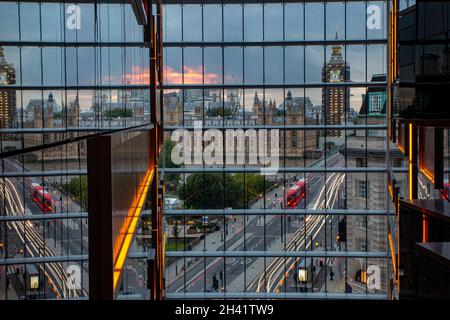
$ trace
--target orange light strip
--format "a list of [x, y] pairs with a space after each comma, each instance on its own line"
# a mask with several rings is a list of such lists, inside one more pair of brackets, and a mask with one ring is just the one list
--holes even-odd
[[391, 182], [389, 182], [388, 185], [388, 189], [390, 196], [392, 199], [394, 198], [393, 189]]
[[409, 123], [409, 156], [409, 199], [412, 200], [413, 198], [413, 125]]
[[397, 275], [397, 261], [395, 253], [395, 249], [393, 241], [392, 235], [389, 231], [388, 237], [391, 253], [392, 262], [394, 271], [394, 274]]
[[427, 214], [423, 214], [422, 219], [422, 229], [423, 227], [422, 234], [423, 237], [422, 242], [426, 243], [427, 241], [428, 243], [428, 219], [426, 215]]
[[424, 167], [423, 168], [421, 165], [420, 170], [424, 176], [434, 184], [435, 183], [435, 179], [432, 173], [428, 168]]
[[129, 248], [130, 248], [136, 227], [147, 197], [148, 190], [154, 174], [153, 168], [148, 170], [144, 179], [145, 183], [141, 186], [140, 195], [137, 206], [130, 209], [135, 211], [133, 212], [131, 220], [126, 232], [125, 236], [114, 265], [113, 290], [115, 290], [127, 256]]

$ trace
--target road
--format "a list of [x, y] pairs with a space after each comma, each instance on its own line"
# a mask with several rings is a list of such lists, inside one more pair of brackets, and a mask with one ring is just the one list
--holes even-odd
[[[30, 220], [7, 222], [8, 232], [14, 232], [18, 244], [14, 245], [18, 250], [17, 254], [29, 257], [34, 257], [64, 255], [75, 255], [87, 253], [87, 243], [84, 238], [83, 231], [87, 233], [87, 225], [79, 219], [65, 219], [79, 221], [71, 221], [72, 227], [68, 225], [69, 221], [58, 220], [48, 220], [46, 224], [41, 221], [34, 223]], [[2, 200], [4, 204], [4, 215], [12, 216], [42, 214], [41, 210], [31, 199], [31, 183], [39, 181], [27, 178], [4, 178], [0, 186], [0, 196], [6, 195]], [[36, 265], [53, 288], [54, 292], [49, 292], [48, 297], [67, 299], [87, 295], [87, 289], [73, 290], [67, 287], [67, 276], [66, 271], [67, 263], [48, 263]], [[64, 205], [62, 201], [63, 197], [55, 197], [60, 195], [59, 191], [48, 188], [54, 196], [54, 207], [56, 213], [65, 212], [64, 207], [71, 206], [76, 209], [77, 204], [68, 197]], [[18, 162], [3, 160], [4, 172], [21, 172], [22, 168]], [[71, 228], [78, 229], [82, 225], [86, 226], [79, 231]], [[10, 233], [7, 240], [13, 241]], [[8, 252], [10, 256], [15, 253]], [[60, 242], [59, 247], [56, 241]], [[14, 273], [12, 269], [10, 273]]]
[[[243, 282], [249, 283], [244, 289], [248, 291], [277, 291], [284, 280], [286, 263], [290, 268], [299, 260], [280, 258], [256, 258], [252, 257], [240, 258], [231, 257], [226, 259], [220, 258], [207, 258], [198, 260], [194, 266], [167, 286], [167, 292], [195, 292], [210, 291], [212, 286], [212, 276], [216, 275], [221, 285], [226, 291], [226, 285], [231, 283], [240, 277], [256, 263], [258, 259], [263, 259], [264, 263], [258, 275]], [[249, 216], [249, 220], [243, 229], [225, 242], [226, 250], [270, 251], [275, 245], [282, 246], [280, 250], [305, 250], [305, 241], [307, 237], [306, 247], [310, 247], [311, 241], [308, 235], [312, 234], [312, 242], [323, 241], [326, 216], [307, 215], [304, 217], [290, 216], [287, 209], [287, 215]], [[310, 189], [304, 201], [299, 204], [299, 208], [322, 209], [332, 209], [337, 205], [340, 187], [346, 175], [335, 173], [326, 175], [327, 180], [324, 184], [325, 175], [318, 173], [308, 173], [305, 177]], [[265, 203], [267, 208], [281, 208], [281, 204], [284, 200], [284, 190], [280, 188], [271, 192], [272, 196], [277, 193], [278, 197], [271, 196], [270, 204]], [[345, 163], [342, 155], [336, 154], [327, 158], [327, 167], [341, 167]], [[261, 204], [257, 202], [251, 207], [260, 209]], [[223, 281], [219, 279], [222, 271]], [[306, 219], [306, 223], [301, 220]], [[332, 221], [333, 225], [337, 221]]]

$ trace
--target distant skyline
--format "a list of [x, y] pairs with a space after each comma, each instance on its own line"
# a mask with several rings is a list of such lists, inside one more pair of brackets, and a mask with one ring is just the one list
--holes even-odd
[[[357, 39], [364, 38], [373, 39], [382, 39], [386, 36], [384, 27], [380, 30], [366, 30], [366, 6], [364, 2], [350, 2], [346, 7], [341, 3], [328, 3], [325, 7], [322, 3], [260, 4], [231, 4], [224, 6], [223, 13], [221, 5], [205, 5], [202, 12], [200, 5], [166, 5], [163, 10], [165, 21], [163, 34], [166, 41], [261, 41], [330, 40], [335, 40], [336, 32], [339, 39]], [[166, 84], [181, 84], [184, 76], [184, 84], [223, 83], [263, 85], [263, 77], [266, 84], [284, 84], [320, 83], [322, 68], [331, 55], [331, 46], [325, 46], [288, 46], [284, 48], [278, 46], [262, 47], [206, 47], [186, 47], [182, 57], [182, 48], [168, 47], [164, 48], [165, 66], [164, 79]], [[142, 58], [134, 48], [106, 47], [99, 49], [79, 47], [73, 48], [42, 47], [43, 86], [77, 85], [142, 84], [148, 83], [148, 72], [142, 62]], [[11, 41], [25, 40], [34, 41], [63, 41], [64, 35], [66, 41], [94, 41], [93, 21], [95, 13], [94, 4], [80, 4], [82, 15], [80, 31], [66, 29], [61, 18], [66, 6], [56, 3], [45, 3], [41, 4], [42, 20], [39, 24], [39, 6], [35, 3], [20, 3], [21, 36], [18, 29], [19, 14], [13, 6], [1, 6], [0, 19], [6, 22], [0, 33], [0, 38]], [[386, 73], [386, 45], [374, 44], [368, 47], [366, 57], [364, 45], [348, 45], [344, 54], [347, 62], [351, 67], [351, 82], [369, 82], [372, 74]], [[20, 50], [16, 47], [5, 47], [5, 54], [9, 63], [13, 63], [17, 71], [17, 85], [41, 85], [41, 48], [25, 46]], [[98, 37], [100, 41], [117, 41], [125, 36], [132, 40], [137, 25], [129, 24], [122, 30], [122, 24], [110, 22], [134, 17], [130, 6], [98, 4], [98, 15], [100, 26]], [[361, 103], [361, 96], [367, 88], [351, 88], [351, 108], [358, 109]], [[82, 90], [79, 94], [81, 109], [89, 109], [92, 99], [92, 93]], [[321, 93], [320, 89], [306, 89], [306, 96], [310, 97], [315, 105], [321, 105]], [[281, 102], [283, 97], [282, 91], [271, 90], [266, 94]], [[254, 94], [254, 89], [243, 94], [246, 106]], [[385, 14], [385, 3], [381, 1], [370, 1], [368, 5], [374, 4], [379, 6]], [[23, 99], [26, 104], [29, 96], [35, 96], [39, 93], [23, 91]], [[61, 94], [56, 90], [52, 90], [56, 100], [61, 100]], [[368, 63], [366, 80], [366, 58]], [[43, 26], [40, 31], [35, 25]], [[222, 33], [222, 15], [224, 28]], [[263, 66], [263, 55], [266, 62]]]

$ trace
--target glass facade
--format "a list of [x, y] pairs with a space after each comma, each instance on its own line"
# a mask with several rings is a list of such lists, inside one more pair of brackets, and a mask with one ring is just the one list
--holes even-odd
[[[83, 299], [89, 296], [88, 231], [87, 138], [100, 134], [149, 125], [151, 121], [150, 100], [150, 50], [144, 46], [144, 27], [138, 24], [130, 2], [125, 1], [70, 3], [57, 2], [1, 1], [0, 6], [0, 153], [0, 299]], [[139, 261], [129, 260], [122, 278], [122, 294], [137, 293], [144, 297], [148, 296], [145, 271], [139, 271], [142, 265]], [[148, 211], [142, 215], [138, 228], [141, 233], [148, 229]], [[138, 236], [134, 245], [142, 248], [142, 237]]]
[[[449, 149], [448, 125], [434, 136], [422, 128], [420, 141], [443, 141], [443, 189], [434, 189], [427, 174], [406, 151], [418, 148], [408, 130], [397, 130], [395, 119], [409, 114], [412, 105], [426, 116], [423, 107], [432, 107], [438, 119], [445, 112], [436, 95], [421, 97], [416, 81], [448, 80], [448, 5], [436, 1], [252, 1], [143, 1], [121, 1], [69, 2], [50, 1], [0, 1], [0, 300], [31, 299], [98, 299], [102, 294], [101, 263], [91, 263], [103, 254], [98, 241], [111, 250], [113, 285], [111, 297], [119, 299], [325, 298], [330, 299], [390, 299], [400, 283], [397, 197], [435, 200], [449, 198]], [[420, 160], [433, 170], [441, 165], [422, 151]], [[104, 197], [102, 182], [93, 184], [92, 176], [108, 179]], [[153, 15], [143, 27], [142, 9]], [[114, 216], [105, 228], [101, 217]], [[101, 158], [111, 166], [106, 169], [96, 161]], [[101, 235], [102, 226], [109, 233], [106, 238]], [[106, 148], [102, 141], [106, 136], [110, 139]]]
[[326, 297], [330, 298], [357, 297], [387, 298], [389, 278], [388, 218], [392, 211], [387, 189], [388, 172], [392, 169], [403, 171], [403, 155], [393, 148], [387, 137], [387, 18], [388, 1], [266, 2], [224, 2], [220, 4], [180, 3], [168, 1], [163, 7], [164, 33], [164, 152], [166, 243], [166, 298], [248, 297]]

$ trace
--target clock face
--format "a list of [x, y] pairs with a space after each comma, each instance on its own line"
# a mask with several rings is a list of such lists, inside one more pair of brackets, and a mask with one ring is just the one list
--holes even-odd
[[330, 73], [330, 82], [340, 82], [340, 70], [331, 70]]

